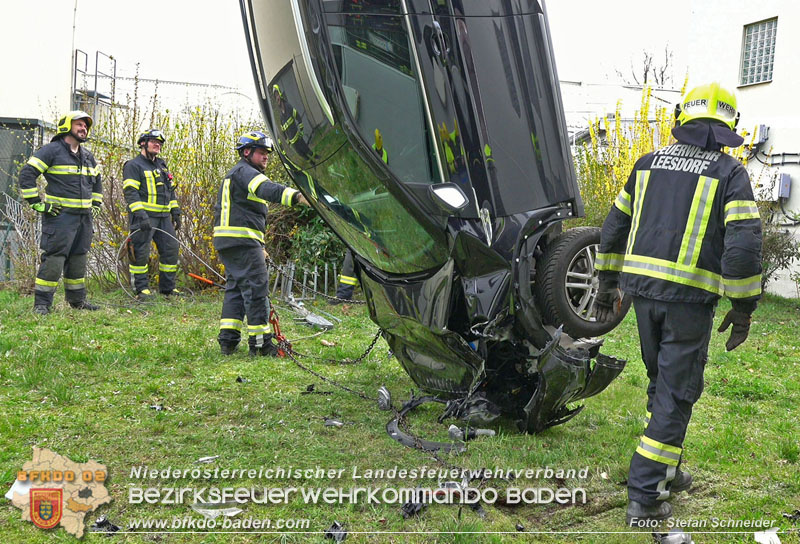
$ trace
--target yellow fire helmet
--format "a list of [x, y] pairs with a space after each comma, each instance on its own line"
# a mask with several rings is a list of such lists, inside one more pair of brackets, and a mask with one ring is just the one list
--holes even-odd
[[71, 130], [73, 121], [75, 120], [84, 119], [87, 124], [87, 129], [91, 129], [93, 121], [89, 114], [80, 110], [75, 110], [69, 112], [58, 120], [56, 136], [60, 136], [69, 134]]
[[680, 125], [696, 119], [712, 119], [720, 121], [727, 125], [732, 131], [739, 122], [739, 115], [736, 98], [733, 92], [721, 87], [719, 83], [715, 82], [696, 87], [689, 91], [675, 109], [675, 117]]

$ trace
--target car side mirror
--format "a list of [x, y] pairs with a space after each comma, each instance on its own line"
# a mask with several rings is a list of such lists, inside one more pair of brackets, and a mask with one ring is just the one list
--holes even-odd
[[429, 186], [429, 192], [433, 201], [441, 208], [449, 214], [453, 214], [466, 207], [469, 201], [467, 197], [459, 186], [454, 183], [448, 182], [444, 183], [434, 184]]

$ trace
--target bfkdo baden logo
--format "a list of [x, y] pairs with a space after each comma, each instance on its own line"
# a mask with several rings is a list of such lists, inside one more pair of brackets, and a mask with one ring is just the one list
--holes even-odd
[[63, 490], [52, 488], [38, 488], [30, 490], [30, 513], [31, 521], [38, 527], [42, 529], [50, 529], [58, 525], [62, 517], [63, 509]]

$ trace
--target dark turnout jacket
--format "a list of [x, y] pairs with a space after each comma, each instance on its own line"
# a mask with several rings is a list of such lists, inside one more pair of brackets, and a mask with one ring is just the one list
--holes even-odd
[[288, 206], [294, 205], [299, 194], [297, 190], [273, 182], [242, 158], [227, 174], [219, 189], [215, 209], [213, 243], [216, 250], [239, 246], [263, 246], [266, 227], [267, 211], [267, 202], [279, 203]]
[[165, 216], [179, 207], [175, 194], [175, 189], [172, 176], [169, 172], [165, 161], [158, 156], [152, 161], [140, 154], [134, 158], [126, 162], [123, 169], [123, 189], [126, 202], [131, 213], [142, 210], [153, 216]]
[[[674, 129], [679, 142], [645, 155], [639, 159], [604, 222], [596, 266], [603, 280], [613, 282], [619, 275], [619, 287], [627, 293], [657, 300], [706, 303], [714, 302], [724, 295], [739, 303], [754, 303], [761, 295], [761, 223], [747, 172], [739, 161], [720, 151], [721, 146], [706, 144], [703, 126], [684, 132]], [[713, 134], [708, 141], [713, 144]]]
[[92, 154], [82, 146], [79, 146], [77, 153], [73, 153], [63, 138], [59, 138], [38, 149], [22, 168], [19, 175], [19, 183], [23, 198], [30, 204], [35, 204], [41, 201], [36, 181], [39, 176], [43, 174], [47, 183], [44, 192], [44, 201], [59, 204], [65, 212], [76, 214], [89, 214], [93, 205], [100, 206], [102, 202], [102, 181], [96, 161]]

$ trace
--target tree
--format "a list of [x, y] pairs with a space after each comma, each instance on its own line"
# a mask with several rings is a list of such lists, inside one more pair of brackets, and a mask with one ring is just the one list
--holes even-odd
[[668, 45], [665, 45], [663, 55], [663, 60], [659, 64], [654, 52], [646, 50], [642, 52], [642, 59], [640, 64], [635, 66], [632, 60], [630, 66], [631, 77], [626, 77], [620, 69], [615, 70], [617, 74], [626, 84], [647, 85], [658, 87], [673, 86], [673, 77], [672, 73], [673, 65], [673, 54]]

